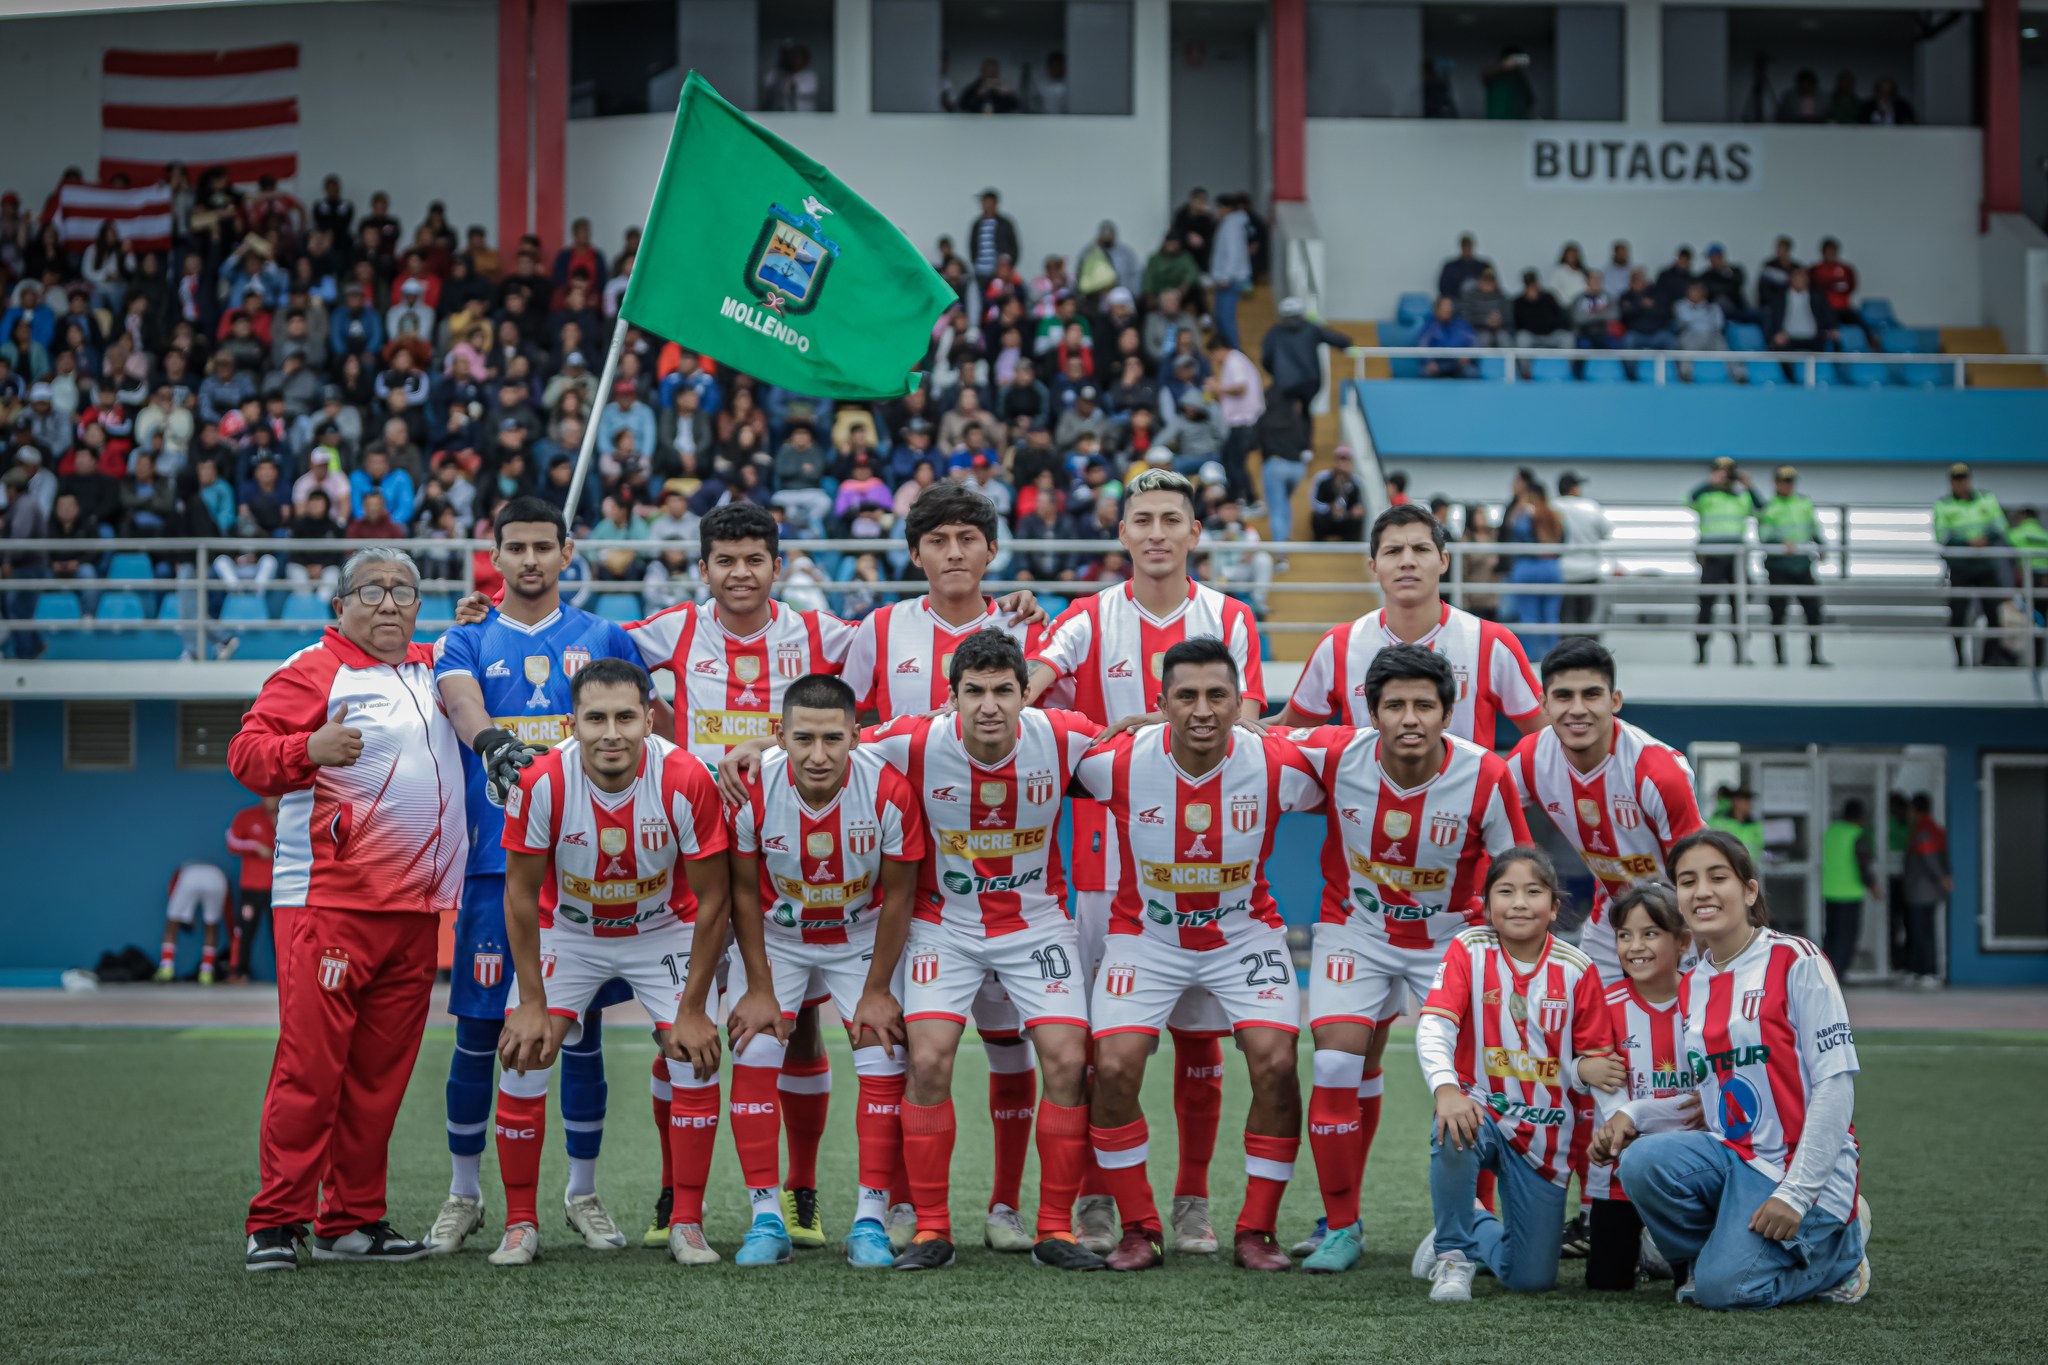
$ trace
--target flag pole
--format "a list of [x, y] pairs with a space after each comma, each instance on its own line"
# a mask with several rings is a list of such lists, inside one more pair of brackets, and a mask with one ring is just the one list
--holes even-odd
[[580, 507], [580, 494], [590, 468], [596, 444], [599, 419], [609, 398], [627, 335], [628, 325], [622, 312], [617, 318], [598, 384], [596, 397], [587, 416], [578, 458], [567, 493], [564, 514], [572, 533]]

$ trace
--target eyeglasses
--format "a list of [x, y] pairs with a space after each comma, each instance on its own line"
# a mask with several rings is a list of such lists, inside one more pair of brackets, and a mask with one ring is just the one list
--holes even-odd
[[363, 605], [369, 607], [379, 606], [388, 595], [394, 605], [401, 608], [409, 607], [418, 602], [420, 594], [416, 586], [405, 584], [396, 585], [387, 589], [384, 585], [372, 583], [359, 586], [343, 596], [357, 596]]

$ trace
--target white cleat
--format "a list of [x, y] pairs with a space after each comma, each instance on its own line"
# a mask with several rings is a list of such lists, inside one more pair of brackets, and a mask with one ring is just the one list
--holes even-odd
[[1873, 1278], [1871, 1265], [1867, 1256], [1860, 1260], [1852, 1274], [1839, 1284], [1817, 1295], [1823, 1301], [1839, 1304], [1853, 1304], [1861, 1302], [1868, 1294]]
[[1468, 1301], [1472, 1298], [1471, 1288], [1475, 1267], [1460, 1251], [1447, 1251], [1436, 1259], [1430, 1278], [1432, 1282], [1429, 1298], [1433, 1302], [1455, 1302]]
[[480, 1200], [451, 1194], [444, 1202], [425, 1240], [431, 1255], [451, 1254], [461, 1249], [467, 1238], [480, 1227], [484, 1214], [484, 1207]]
[[1670, 1280], [1674, 1278], [1674, 1271], [1655, 1243], [1648, 1229], [1644, 1228], [1640, 1236], [1638, 1268], [1641, 1273], [1654, 1280]]
[[719, 1253], [709, 1245], [700, 1224], [672, 1223], [669, 1230], [668, 1253], [675, 1262], [685, 1266], [716, 1264], [722, 1259]]
[[1087, 1195], [1077, 1201], [1074, 1216], [1074, 1226], [1079, 1245], [1098, 1255], [1106, 1255], [1116, 1247], [1121, 1234], [1113, 1198], [1105, 1195]]
[[582, 1237], [586, 1247], [595, 1251], [623, 1250], [628, 1242], [596, 1193], [572, 1197], [565, 1195], [565, 1216], [568, 1226]]
[[1172, 1202], [1170, 1222], [1173, 1234], [1173, 1250], [1190, 1254], [1215, 1254], [1218, 1250], [1218, 1242], [1211, 1219], [1207, 1197], [1175, 1196]]
[[1436, 1260], [1433, 1228], [1420, 1242], [1411, 1259], [1411, 1276], [1418, 1280], [1428, 1280], [1432, 1278]]
[[506, 1228], [499, 1247], [487, 1256], [487, 1262], [494, 1266], [507, 1267], [531, 1265], [540, 1253], [540, 1241], [537, 1225], [522, 1221]]
[[985, 1244], [989, 1249], [1001, 1253], [1023, 1253], [1031, 1251], [1036, 1239], [1026, 1230], [1016, 1209], [1006, 1204], [996, 1204], [988, 1212], [985, 1225]]
[[890, 1204], [885, 1212], [884, 1225], [892, 1248], [899, 1254], [908, 1248], [915, 1237], [917, 1229], [917, 1219], [914, 1205], [906, 1201]]

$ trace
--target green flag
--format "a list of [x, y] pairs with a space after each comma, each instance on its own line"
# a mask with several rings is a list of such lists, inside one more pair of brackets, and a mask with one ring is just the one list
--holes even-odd
[[692, 71], [683, 89], [677, 119], [621, 312], [626, 320], [766, 381], [807, 395], [846, 399], [897, 397], [911, 390], [937, 318], [958, 297], [891, 222], [817, 163], [743, 114]]

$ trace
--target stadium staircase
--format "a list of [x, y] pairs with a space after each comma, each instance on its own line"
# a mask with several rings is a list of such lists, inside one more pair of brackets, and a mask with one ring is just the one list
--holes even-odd
[[[2024, 389], [2048, 387], [2048, 372], [2039, 366], [2019, 365], [1971, 364], [1966, 367], [1966, 384], [1972, 388]], [[1940, 328], [1941, 349], [1944, 353], [1986, 355], [2009, 354], [2000, 329], [1990, 327], [1961, 328]]]

